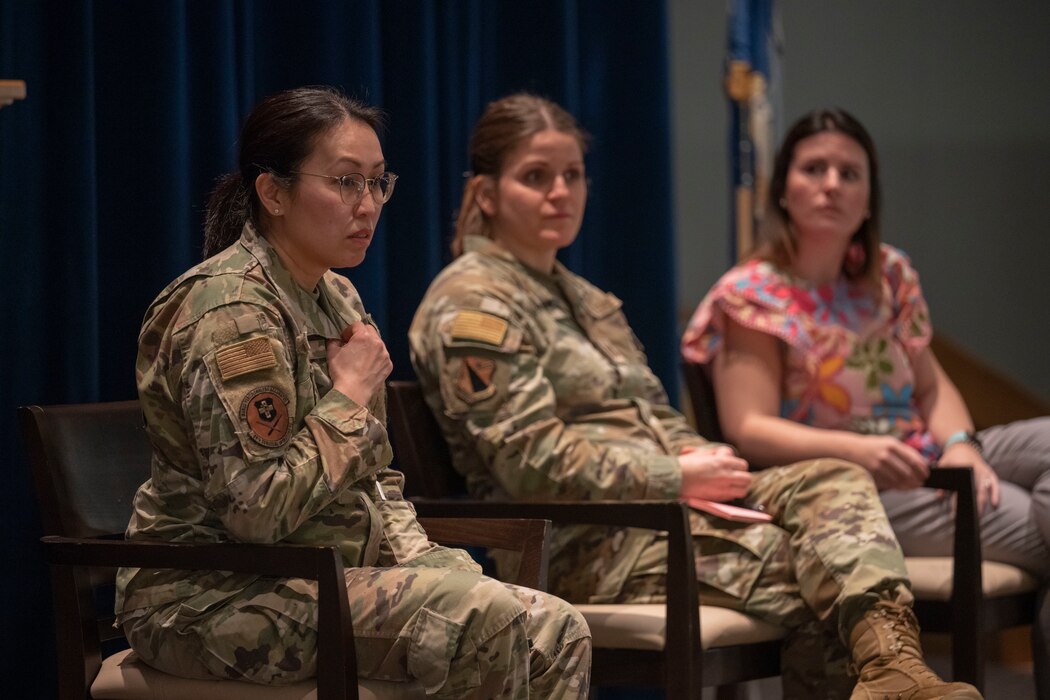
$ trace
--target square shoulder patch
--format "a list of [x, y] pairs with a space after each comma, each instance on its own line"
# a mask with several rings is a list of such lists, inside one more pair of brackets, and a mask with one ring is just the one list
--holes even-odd
[[260, 337], [247, 340], [224, 347], [216, 353], [216, 363], [223, 381], [258, 370], [271, 368], [277, 365], [277, 360], [269, 341], [267, 337]]
[[454, 320], [450, 331], [451, 339], [480, 342], [497, 347], [501, 345], [506, 335], [508, 328], [508, 322], [504, 319], [489, 313], [472, 310], [459, 311]]

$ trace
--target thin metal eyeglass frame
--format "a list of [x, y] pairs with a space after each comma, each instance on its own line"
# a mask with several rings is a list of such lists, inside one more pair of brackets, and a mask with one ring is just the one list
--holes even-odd
[[[340, 176], [336, 176], [298, 171], [293, 171], [289, 174], [298, 175], [305, 175], [324, 178], [337, 181], [340, 187], [340, 197], [342, 202], [349, 206], [356, 206], [363, 198], [366, 187], [377, 204], [384, 204], [391, 199], [398, 176], [394, 172], [388, 171], [379, 176], [371, 178], [366, 178], [360, 173], [350, 173]], [[348, 201], [345, 193], [349, 187], [349, 183], [353, 183], [356, 195], [353, 201]], [[384, 199], [383, 192], [379, 189], [378, 182], [387, 177], [389, 186]], [[360, 177], [360, 184], [352, 179], [348, 181], [345, 180], [354, 176]]]

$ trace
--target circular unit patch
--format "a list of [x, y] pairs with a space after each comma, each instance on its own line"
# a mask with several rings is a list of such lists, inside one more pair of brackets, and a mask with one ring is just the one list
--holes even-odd
[[242, 422], [247, 425], [249, 436], [255, 441], [267, 447], [278, 447], [286, 443], [290, 437], [288, 402], [287, 398], [277, 387], [265, 386], [250, 391], [242, 401], [239, 414]]

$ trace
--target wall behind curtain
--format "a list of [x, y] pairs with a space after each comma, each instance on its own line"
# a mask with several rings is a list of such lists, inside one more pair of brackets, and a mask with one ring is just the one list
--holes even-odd
[[3, 508], [4, 551], [16, 574], [1, 578], [6, 628], [25, 631], [21, 639], [6, 638], [4, 659], [30, 677], [53, 678], [46, 572], [35, 540], [42, 534], [15, 420], [16, 405], [133, 398], [133, 363], [138, 328], [146, 306], [164, 285], [199, 259], [203, 204], [215, 178], [233, 167], [238, 124], [257, 99], [280, 89], [306, 84], [331, 84], [389, 111], [389, 133], [382, 139], [389, 164], [402, 177], [365, 264], [348, 273], [383, 329], [395, 363], [395, 377], [409, 376], [406, 327], [428, 282], [447, 261], [452, 218], [460, 196], [468, 132], [487, 100], [524, 88], [552, 97], [573, 111], [594, 139], [587, 166], [593, 183], [582, 238], [562, 256], [570, 267], [624, 299], [626, 312], [670, 392], [676, 392], [676, 366], [665, 11], [664, 2], [427, 0], [256, 2], [238, 1], [0, 0], [0, 77], [27, 80], [28, 99], [0, 111], [0, 267], [5, 341], [0, 346], [3, 445], [9, 446]]

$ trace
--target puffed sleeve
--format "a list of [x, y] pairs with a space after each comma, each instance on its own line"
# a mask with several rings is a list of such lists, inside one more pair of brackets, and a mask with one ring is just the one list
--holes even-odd
[[883, 256], [884, 302], [891, 304], [895, 336], [907, 349], [910, 354], [914, 355], [930, 344], [932, 336], [932, 327], [928, 307], [923, 294], [918, 273], [912, 265], [907, 255], [901, 250], [885, 244], [882, 247]]
[[725, 273], [704, 297], [687, 326], [680, 345], [681, 355], [688, 361], [700, 364], [710, 363], [723, 346], [725, 331], [729, 320], [742, 326], [774, 337], [807, 356], [820, 356], [814, 339], [811, 315], [812, 309], [804, 293], [768, 262], [752, 260], [736, 266]]

